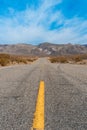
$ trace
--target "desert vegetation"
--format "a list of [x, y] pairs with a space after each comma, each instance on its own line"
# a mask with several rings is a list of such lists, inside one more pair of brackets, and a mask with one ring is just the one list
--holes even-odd
[[52, 62], [50, 63], [73, 63], [71, 64], [76, 63], [83, 64], [87, 64], [87, 54], [80, 54], [78, 55], [69, 55], [61, 56], [51, 57], [48, 59]]
[[4, 66], [16, 64], [27, 64], [32, 62], [36, 60], [38, 58], [34, 57], [24, 56], [19, 56], [7, 54], [0, 54], [0, 66]]

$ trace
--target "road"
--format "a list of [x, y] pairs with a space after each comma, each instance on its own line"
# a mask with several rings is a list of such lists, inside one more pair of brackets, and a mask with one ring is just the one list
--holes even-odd
[[32, 123], [34, 115], [35, 107], [38, 91], [40, 81], [43, 80], [45, 83], [45, 130], [87, 130], [87, 66], [85, 65], [80, 65], [58, 64], [53, 64], [49, 62], [46, 58], [41, 58], [29, 65], [19, 65], [17, 66], [0, 68], [0, 130], [30, 130]]

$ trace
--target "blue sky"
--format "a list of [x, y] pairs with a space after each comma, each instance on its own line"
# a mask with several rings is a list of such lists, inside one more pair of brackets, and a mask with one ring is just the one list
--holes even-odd
[[87, 0], [0, 0], [0, 44], [4, 44], [25, 43], [37, 44], [43, 42], [48, 42], [60, 44], [73, 43], [87, 44]]

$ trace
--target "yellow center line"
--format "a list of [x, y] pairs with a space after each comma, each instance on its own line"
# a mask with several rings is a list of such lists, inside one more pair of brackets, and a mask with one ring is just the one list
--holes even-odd
[[37, 130], [44, 130], [44, 81], [40, 81], [40, 85], [37, 99], [36, 105], [36, 109], [34, 114], [33, 125], [32, 130], [34, 129]]

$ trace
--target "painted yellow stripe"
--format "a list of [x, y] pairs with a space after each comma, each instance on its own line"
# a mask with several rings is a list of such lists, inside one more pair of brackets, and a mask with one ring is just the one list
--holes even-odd
[[37, 129], [44, 130], [44, 81], [42, 81], [41, 80], [38, 94], [36, 106], [36, 110], [34, 114], [33, 125], [33, 129]]

